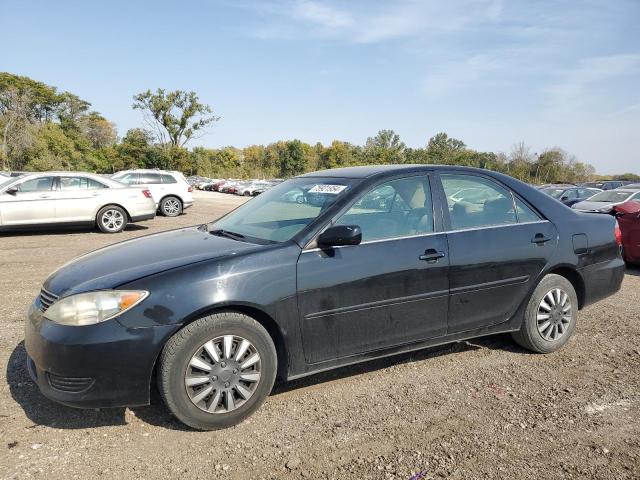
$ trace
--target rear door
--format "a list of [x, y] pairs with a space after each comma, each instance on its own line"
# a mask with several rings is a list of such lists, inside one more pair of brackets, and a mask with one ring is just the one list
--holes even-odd
[[302, 252], [297, 265], [298, 300], [305, 357], [308, 363], [316, 363], [409, 343], [443, 335], [446, 331], [448, 300], [448, 256], [446, 234], [441, 232], [441, 216], [434, 216], [429, 176], [421, 175], [386, 182], [372, 188], [336, 219], [335, 224], [358, 225], [362, 229], [363, 239], [360, 245], [325, 249], [312, 248]]
[[58, 180], [58, 187], [55, 194], [56, 198], [56, 221], [61, 222], [94, 221], [98, 207], [102, 203], [101, 199], [108, 190], [106, 186], [100, 182], [91, 178], [84, 176], [61, 176]]
[[55, 201], [53, 197], [54, 193], [53, 191], [55, 178], [51, 176], [44, 176], [27, 179], [14, 186], [19, 190], [14, 194], [5, 193], [0, 196], [0, 217], [3, 226], [16, 225], [25, 225], [55, 222]]
[[[444, 173], [440, 175], [442, 184], [441, 194], [445, 205], [447, 235], [450, 261], [450, 293], [448, 333], [456, 333], [485, 327], [505, 322], [510, 319], [525, 298], [557, 247], [557, 233], [553, 224], [545, 219], [524, 201], [504, 186], [489, 177], [476, 174]], [[464, 192], [482, 189], [482, 196], [477, 193], [466, 199]]]
[[142, 185], [147, 186], [150, 191], [155, 202], [157, 205], [165, 194], [165, 190], [167, 189], [167, 185], [163, 185], [160, 174], [156, 173], [141, 172], [139, 179], [139, 184]]

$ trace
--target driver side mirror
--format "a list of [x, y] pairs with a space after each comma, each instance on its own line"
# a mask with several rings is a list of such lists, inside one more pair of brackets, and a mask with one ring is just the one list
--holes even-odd
[[17, 187], [11, 187], [4, 192], [7, 194], [12, 195], [16, 195], [19, 191]]
[[337, 225], [330, 227], [326, 230], [318, 237], [317, 241], [318, 247], [329, 247], [353, 245], [357, 245], [361, 243], [362, 237], [361, 228], [356, 225]]

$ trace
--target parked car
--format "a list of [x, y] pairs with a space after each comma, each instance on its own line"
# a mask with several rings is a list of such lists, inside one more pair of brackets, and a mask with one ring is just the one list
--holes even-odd
[[602, 189], [583, 187], [573, 187], [567, 188], [563, 186], [558, 187], [554, 186], [550, 186], [540, 190], [543, 192], [560, 201], [570, 207], [579, 202], [587, 199], [603, 191]]
[[621, 239], [623, 247], [623, 257], [627, 263], [640, 265], [640, 200], [635, 200], [616, 205], [613, 210], [619, 224], [621, 235]]
[[10, 177], [10, 175], [8, 173], [0, 172], [0, 180], [3, 180]]
[[577, 203], [572, 206], [572, 208], [583, 211], [599, 213], [610, 213], [615, 205], [621, 204], [636, 199], [640, 199], [640, 191], [629, 189], [617, 189], [613, 190], [604, 191], [593, 196], [586, 200]]
[[629, 181], [618, 180], [614, 181], [609, 181], [587, 182], [582, 185], [588, 187], [594, 188], [598, 188], [602, 190], [610, 190], [622, 187], [632, 182]]
[[[68, 405], [90, 408], [148, 404], [152, 379], [156, 378], [163, 401], [178, 419], [195, 429], [216, 429], [235, 425], [257, 410], [268, 395], [276, 377], [287, 380], [370, 359], [484, 335], [511, 332], [518, 344], [537, 353], [555, 352], [567, 342], [576, 327], [578, 310], [619, 290], [625, 271], [612, 215], [585, 215], [564, 207], [549, 196], [513, 178], [495, 172], [464, 167], [389, 165], [338, 169], [307, 174], [285, 181], [212, 223], [147, 236], [97, 250], [63, 266], [48, 277], [28, 313], [25, 344], [28, 370], [45, 396]], [[485, 189], [488, 200], [479, 211], [467, 211], [461, 189]], [[393, 188], [395, 200], [374, 212], [361, 208], [367, 199]], [[294, 191], [326, 197], [322, 205], [284, 201]]]
[[174, 217], [182, 214], [183, 210], [193, 205], [192, 186], [188, 184], [182, 173], [176, 171], [154, 170], [137, 169], [135, 170], [126, 170], [115, 173], [111, 178], [127, 185], [142, 185], [146, 187], [150, 190], [159, 212], [168, 217]]
[[269, 182], [263, 181], [252, 181], [242, 186], [236, 191], [237, 194], [245, 196], [255, 196], [256, 194], [255, 192], [259, 190], [262, 192], [270, 186]]
[[631, 183], [633, 184], [629, 184], [621, 188], [628, 189], [636, 189], [640, 190], [640, 183]]
[[116, 233], [122, 231], [129, 222], [137, 222], [154, 218], [156, 209], [150, 190], [139, 187], [128, 187], [116, 181], [97, 175], [86, 173], [62, 172], [47, 172], [45, 173], [34, 173], [2, 180], [0, 184], [0, 229], [12, 229], [39, 225], [84, 224], [95, 225], [104, 233]]

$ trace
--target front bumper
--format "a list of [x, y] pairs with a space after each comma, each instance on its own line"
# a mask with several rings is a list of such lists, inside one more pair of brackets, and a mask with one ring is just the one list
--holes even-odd
[[29, 309], [25, 335], [25, 344], [28, 357], [27, 366], [30, 375], [44, 395], [53, 400], [73, 407], [92, 408], [145, 405], [149, 403], [149, 388], [155, 361], [167, 337], [175, 330], [176, 326], [162, 326], [128, 329], [114, 319], [94, 325], [78, 327], [59, 325], [43, 317], [37, 300]]

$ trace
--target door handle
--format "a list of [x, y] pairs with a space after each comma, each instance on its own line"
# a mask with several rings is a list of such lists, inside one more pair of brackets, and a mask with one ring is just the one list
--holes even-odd
[[552, 238], [548, 237], [541, 233], [537, 233], [531, 241], [533, 243], [540, 245], [542, 245], [552, 240]]
[[429, 263], [435, 263], [441, 258], [445, 257], [445, 253], [443, 252], [436, 251], [435, 249], [427, 249], [423, 254], [419, 256], [419, 260], [427, 261]]

